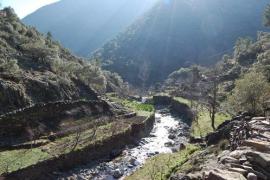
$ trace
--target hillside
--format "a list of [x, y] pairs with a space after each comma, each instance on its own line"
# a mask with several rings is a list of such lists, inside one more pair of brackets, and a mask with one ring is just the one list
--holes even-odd
[[65, 47], [70, 49], [76, 54], [80, 56], [88, 56], [94, 50], [102, 46], [104, 43], [112, 38], [122, 31], [136, 19], [149, 9], [158, 0], [131, 0], [133, 1], [125, 0], [114, 0], [110, 1], [104, 0], [76, 0], [78, 1], [70, 0], [61, 0], [61, 1], [41, 8], [24, 18], [22, 22], [35, 27], [41, 32], [46, 33], [50, 31], [56, 39], [60, 41]]
[[186, 0], [182, 1], [173, 0], [171, 1], [162, 1], [154, 8], [142, 18], [132, 25], [123, 33], [113, 40], [104, 45], [103, 47], [94, 53], [94, 56], [103, 60], [106, 68], [119, 73], [126, 80], [136, 85], [149, 85], [155, 82], [164, 80], [171, 72], [181, 67], [193, 64], [210, 64], [217, 61], [225, 52], [231, 52], [233, 48], [232, 45], [239, 36], [248, 36], [255, 37], [258, 30], [262, 30], [262, 13], [268, 1], [264, 0], [259, 2], [251, 0], [240, 0], [236, 1], [232, 0], [221, 0], [223, 1], [207, 0], [203, 1], [197, 0], [191, 2]]
[[[109, 72], [103, 72], [96, 63], [89, 63], [71, 54], [68, 50], [63, 48], [49, 36], [45, 36], [36, 30], [21, 23], [17, 16], [14, 13], [12, 9], [7, 8], [2, 11], [6, 16], [1, 14], [0, 19], [0, 80], [0, 114], [2, 113], [38, 103], [45, 103], [58, 101], [86, 99], [91, 100], [98, 100], [96, 90], [100, 93], [105, 92], [107, 84], [115, 89], [121, 86], [121, 78], [118, 76]], [[106, 77], [110, 78], [107, 82]]]

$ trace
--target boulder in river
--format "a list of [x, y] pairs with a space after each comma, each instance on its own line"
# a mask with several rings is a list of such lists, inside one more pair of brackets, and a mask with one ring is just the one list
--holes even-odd
[[173, 140], [174, 138], [175, 140], [176, 136], [175, 134], [170, 134], [168, 137], [168, 138]]
[[170, 141], [166, 142], [165, 145], [164, 143], [165, 147], [170, 147], [174, 146], [174, 142]]
[[115, 169], [117, 170], [114, 170], [112, 174], [114, 178], [116, 178], [117, 179], [122, 177], [123, 176], [123, 172], [119, 169]]
[[122, 151], [120, 150], [112, 150], [110, 154], [110, 158], [112, 159], [119, 156], [120, 154], [121, 156]]
[[137, 165], [137, 161], [136, 158], [131, 157], [129, 160], [129, 162], [132, 166], [136, 166]]

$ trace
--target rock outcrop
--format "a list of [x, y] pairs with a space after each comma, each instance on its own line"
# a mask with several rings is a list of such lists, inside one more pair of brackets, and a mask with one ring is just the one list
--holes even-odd
[[[266, 180], [270, 179], [270, 135], [269, 137], [270, 123], [266, 117], [250, 117], [245, 114], [242, 114], [231, 121], [227, 121], [218, 128], [217, 131], [207, 136], [206, 140], [209, 147], [207, 148], [197, 155], [191, 158], [190, 162], [194, 161], [199, 162], [199, 168], [193, 168], [181, 178], [175, 178], [181, 176], [174, 176], [174, 179], [194, 179], [194, 174], [197, 174], [195, 179], [216, 180], [230, 180], [234, 179], [261, 180], [259, 179]], [[217, 153], [218, 143], [222, 140], [230, 141], [229, 150], [219, 150], [218, 155], [212, 155]]]

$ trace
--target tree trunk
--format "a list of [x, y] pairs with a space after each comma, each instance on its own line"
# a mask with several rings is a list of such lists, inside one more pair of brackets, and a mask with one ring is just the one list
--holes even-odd
[[211, 125], [214, 131], [215, 129], [216, 131], [215, 124], [215, 117], [216, 111], [214, 105], [213, 108], [211, 118]]

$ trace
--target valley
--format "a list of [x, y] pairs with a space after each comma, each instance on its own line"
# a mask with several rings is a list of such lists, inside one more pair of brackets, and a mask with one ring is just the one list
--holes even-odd
[[259, 2], [251, 0], [222, 0], [218, 2], [213, 0], [195, 1], [183, 0], [151, 0], [147, 2], [136, 0], [128, 3], [124, 0], [115, 0], [111, 2], [78, 0], [62, 0], [37, 10], [25, 18], [20, 20], [13, 7], [0, 6], [0, 179], [8, 180], [130, 180], [270, 180], [270, 3], [265, 0]]

